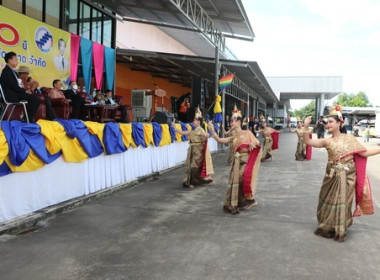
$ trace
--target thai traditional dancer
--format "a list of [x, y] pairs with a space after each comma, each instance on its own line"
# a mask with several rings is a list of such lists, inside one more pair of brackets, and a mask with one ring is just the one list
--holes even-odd
[[267, 122], [264, 118], [261, 123], [262, 127], [258, 132], [262, 134], [265, 140], [264, 141], [263, 153], [262, 154], [261, 161], [263, 162], [268, 159], [272, 159], [272, 157], [274, 153], [274, 151], [278, 149], [279, 132], [276, 130], [272, 128], [267, 126]]
[[240, 209], [246, 210], [258, 205], [254, 197], [256, 186], [257, 176], [260, 163], [261, 151], [259, 142], [250, 130], [241, 130], [242, 117], [240, 112], [235, 108], [234, 112], [231, 118], [231, 128], [235, 131], [235, 135], [229, 137], [221, 138], [216, 134], [212, 123], [209, 121], [209, 128], [213, 137], [220, 143], [232, 143], [232, 148], [234, 152], [233, 162], [225, 198], [223, 209], [224, 212], [234, 214], [238, 214]]
[[[232, 165], [233, 164], [234, 152], [231, 144], [229, 144], [230, 148], [229, 149], [229, 156], [227, 162], [228, 165]], [[231, 128], [223, 134], [227, 137], [234, 137], [236, 133], [234, 129]]]
[[[325, 175], [320, 192], [317, 212], [318, 226], [314, 234], [327, 238], [333, 238], [338, 241], [345, 241], [347, 230], [349, 226], [353, 223], [353, 216], [368, 215], [373, 214], [374, 210], [372, 202], [372, 197], [370, 183], [366, 175], [366, 158], [380, 153], [380, 148], [370, 150], [366, 150], [355, 138], [352, 134], [347, 134], [343, 125], [343, 120], [340, 106], [336, 106], [332, 108], [328, 117], [326, 128], [332, 134], [332, 138], [309, 139], [308, 135], [311, 116], [306, 118], [304, 124], [304, 128], [305, 132], [303, 136], [305, 144], [318, 148], [326, 148], [328, 155], [328, 161]], [[356, 195], [356, 205], [353, 215], [351, 209], [353, 201], [354, 195]]]
[[184, 131], [176, 129], [174, 123], [172, 125], [176, 132], [181, 134], [187, 136], [189, 140], [189, 147], [186, 160], [185, 167], [185, 174], [183, 182], [183, 187], [187, 188], [192, 189], [197, 185], [209, 185], [214, 182], [211, 176], [214, 173], [211, 155], [208, 145], [208, 140], [207, 142], [209, 136], [202, 127], [203, 123], [202, 113], [198, 107], [195, 113], [195, 116], [193, 121], [194, 129], [190, 131]]
[[302, 161], [306, 159], [307, 159], [306, 154], [306, 146], [303, 139], [303, 135], [304, 133], [302, 121], [298, 121], [297, 124], [297, 128], [293, 130], [289, 124], [289, 129], [291, 133], [296, 133], [298, 138], [297, 147], [295, 155], [295, 160], [298, 161]]

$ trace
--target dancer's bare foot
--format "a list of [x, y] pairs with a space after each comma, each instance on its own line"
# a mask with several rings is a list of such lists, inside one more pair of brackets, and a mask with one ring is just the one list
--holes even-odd
[[210, 182], [206, 184], [204, 185], [206, 186], [210, 186], [215, 185], [215, 181], [214, 180]]
[[190, 184], [188, 188], [190, 189], [194, 189], [195, 187], [195, 186]]
[[223, 207], [223, 212], [226, 213], [231, 213], [231, 211], [230, 207], [229, 207], [225, 205]]
[[258, 205], [257, 201], [254, 199], [251, 200], [247, 200], [247, 203], [241, 208], [244, 210], [248, 210]]
[[319, 228], [317, 228], [314, 233], [314, 234], [322, 237], [327, 238], [329, 239], [334, 237], [334, 233], [326, 232], [323, 230]]
[[234, 215], [239, 214], [239, 210], [236, 206], [232, 206], [230, 209], [232, 215]]

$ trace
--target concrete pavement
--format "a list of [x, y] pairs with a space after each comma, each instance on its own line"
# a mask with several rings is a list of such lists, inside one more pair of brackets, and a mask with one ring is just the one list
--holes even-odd
[[[259, 203], [257, 207], [234, 216], [222, 212], [222, 205], [230, 168], [226, 164], [228, 153], [213, 154], [216, 185], [208, 187], [200, 187], [190, 191], [181, 187], [183, 167], [131, 188], [58, 215], [44, 222], [44, 227], [37, 231], [19, 236], [0, 236], [0, 280], [35, 279], [100, 279], [298, 279], [380, 279], [380, 210], [377, 205], [373, 216], [356, 218], [345, 243], [341, 243], [315, 236], [317, 199], [324, 172], [327, 156], [324, 149], [313, 149], [313, 161], [295, 162], [296, 134], [285, 133], [280, 135], [280, 149], [271, 161], [261, 163], [256, 198]], [[380, 156], [370, 159], [368, 169], [374, 190], [375, 202], [380, 201]], [[376, 140], [372, 138], [369, 147], [375, 145]]]

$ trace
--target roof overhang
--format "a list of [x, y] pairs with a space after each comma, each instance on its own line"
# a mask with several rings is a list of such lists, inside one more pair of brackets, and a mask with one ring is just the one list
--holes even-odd
[[225, 37], [234, 38], [252, 41], [255, 36], [241, 0], [94, 0], [98, 3], [112, 10], [123, 18], [127, 20], [129, 19], [146, 23], [152, 23], [164, 27], [174, 27], [197, 32], [197, 27], [195, 27], [191, 17], [195, 15], [209, 18], [217, 30]]
[[314, 99], [319, 98], [323, 95], [324, 99], [327, 100], [332, 98], [342, 93], [342, 76], [280, 76], [278, 77], [267, 77], [267, 79], [274, 91], [280, 93], [280, 100], [283, 101], [293, 99]]
[[[173, 54], [152, 52], [123, 49], [117, 49], [117, 62], [124, 64], [129, 67], [134, 71], [142, 71], [148, 73], [157, 78], [164, 78], [171, 82], [180, 84], [187, 87], [191, 87], [193, 77], [201, 77], [208, 81], [209, 89], [213, 92], [215, 80], [215, 61], [213, 58], [194, 56], [179, 55]], [[233, 82], [233, 89], [236, 90], [236, 94], [232, 91], [228, 93], [246, 102], [248, 96], [255, 98], [262, 98], [268, 103], [278, 103], [279, 101], [277, 97], [272, 90], [257, 63], [258, 62], [244, 61], [220, 60], [222, 71], [235, 74], [235, 78]], [[243, 97], [238, 93], [245, 93], [247, 97]]]
[[[128, 21], [147, 24], [152, 24], [158, 27], [180, 42], [184, 42], [190, 33], [182, 31], [190, 31], [193, 33], [200, 33], [204, 39], [208, 40], [213, 46], [217, 46], [222, 53], [226, 52], [225, 38], [232, 38], [244, 40], [253, 41], [254, 35], [252, 28], [243, 6], [241, 0], [92, 0], [112, 10], [120, 16], [123, 20]], [[230, 56], [230, 50], [227, 50], [226, 57]], [[174, 32], [176, 29], [183, 32]]]
[[[346, 116], [365, 117], [372, 117], [376, 115], [376, 113], [379, 113], [380, 111], [380, 107], [353, 107], [343, 106], [342, 109], [342, 115]], [[329, 114], [330, 108], [333, 106], [326, 106], [324, 110], [327, 116]]]
[[281, 90], [280, 95], [280, 100], [283, 101], [289, 100], [292, 99], [315, 99], [321, 97], [322, 93], [323, 94], [325, 99], [328, 100], [340, 94], [342, 92], [282, 92]]
[[372, 107], [363, 107], [361, 108], [356, 108], [353, 110], [352, 110], [347, 114], [354, 115], [366, 115], [371, 116], [376, 115], [376, 113], [380, 111], [380, 108]]

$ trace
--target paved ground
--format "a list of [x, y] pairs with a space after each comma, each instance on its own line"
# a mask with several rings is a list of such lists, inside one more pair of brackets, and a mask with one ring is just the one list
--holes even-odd
[[[183, 168], [165, 174], [161, 177], [68, 212], [60, 214], [46, 222], [46, 227], [26, 235], [16, 237], [0, 236], [0, 280], [30, 279], [92, 279], [287, 279], [380, 279], [380, 208], [376, 206], [376, 215], [356, 219], [348, 234], [348, 241], [341, 243], [315, 236], [317, 199], [326, 161], [326, 152], [322, 150], [313, 150], [313, 160], [309, 162], [294, 162], [296, 139], [294, 134], [285, 133], [280, 136], [280, 149], [272, 161], [261, 164], [257, 197], [259, 206], [236, 216], [222, 213], [222, 205], [229, 168], [226, 164], [227, 154], [218, 154], [213, 156], [216, 173], [215, 178], [217, 182], [216, 186], [198, 188], [192, 191], [182, 189], [181, 183]], [[375, 195], [375, 201], [380, 201], [380, 156], [369, 160], [369, 171]], [[376, 139], [372, 139], [368, 146], [375, 146]]]

